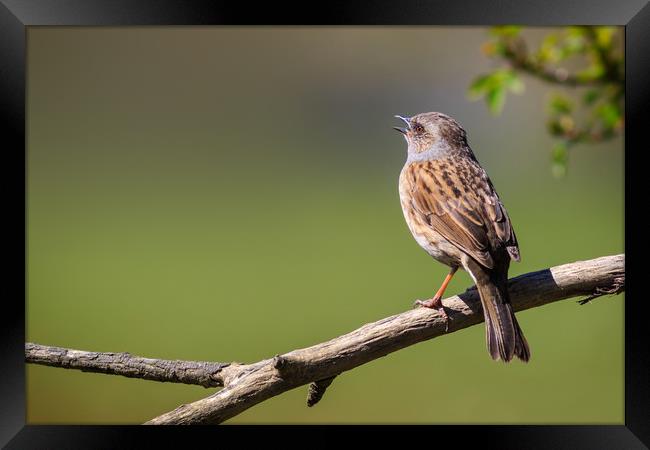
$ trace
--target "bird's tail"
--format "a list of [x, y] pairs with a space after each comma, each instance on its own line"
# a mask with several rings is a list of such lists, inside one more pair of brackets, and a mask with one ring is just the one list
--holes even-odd
[[507, 286], [507, 274], [503, 276], [498, 276], [487, 269], [483, 268], [477, 264], [472, 264], [471, 272], [475, 279], [483, 308], [486, 327], [486, 340], [488, 351], [494, 360], [500, 359], [505, 362], [509, 362], [515, 356], [527, 363], [530, 358], [530, 349], [516, 318], [510, 302]]

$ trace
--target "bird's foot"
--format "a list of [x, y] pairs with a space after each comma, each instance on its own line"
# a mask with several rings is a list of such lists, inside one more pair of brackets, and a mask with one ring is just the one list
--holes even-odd
[[433, 298], [426, 300], [416, 300], [414, 303], [414, 307], [424, 307], [437, 310], [440, 314], [445, 320], [445, 332], [448, 332], [449, 327], [450, 319], [445, 310], [440, 297], [435, 295]]

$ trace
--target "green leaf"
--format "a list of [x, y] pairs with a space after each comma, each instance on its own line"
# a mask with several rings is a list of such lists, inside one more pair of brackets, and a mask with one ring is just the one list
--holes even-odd
[[566, 176], [567, 170], [567, 164], [563, 163], [554, 163], [556, 162], [552, 163], [551, 170], [554, 177], [558, 178], [562, 178]]
[[513, 37], [517, 35], [521, 31], [522, 27], [518, 26], [508, 25], [510, 26], [496, 26], [491, 28], [490, 33], [493, 35], [507, 37]]
[[479, 98], [483, 96], [488, 88], [493, 82], [492, 78], [494, 74], [485, 74], [487, 75], [482, 75], [474, 79], [468, 89], [468, 95], [473, 98]]
[[599, 98], [601, 94], [600, 90], [595, 89], [591, 89], [586, 92], [583, 97], [583, 102], [587, 105], [591, 105], [596, 102]]
[[564, 141], [559, 143], [555, 144], [552, 150], [552, 172], [555, 177], [560, 178], [566, 175], [567, 170], [568, 160], [569, 153], [567, 144]]
[[552, 63], [558, 62], [562, 58], [561, 51], [558, 47], [559, 36], [554, 33], [552, 34], [548, 34], [543, 40], [538, 51], [536, 56], [539, 63], [551, 62]]
[[505, 103], [505, 97], [506, 93], [504, 88], [499, 87], [489, 91], [486, 95], [486, 102], [491, 113], [495, 115], [499, 115], [502, 111]]
[[509, 71], [509, 75], [506, 80], [506, 84], [509, 90], [514, 93], [519, 94], [524, 91], [524, 84], [519, 77], [514, 71]]
[[583, 36], [585, 35], [587, 31], [586, 27], [582, 26], [571, 26], [566, 29], [567, 36], [572, 37], [576, 37]]
[[565, 114], [573, 112], [573, 105], [570, 99], [562, 95], [558, 94], [554, 94], [550, 101], [549, 105], [551, 110], [555, 114]]
[[585, 40], [583, 36], [569, 36], [565, 41], [564, 49], [565, 51], [565, 56], [567, 56], [583, 51], [585, 47]]
[[502, 112], [505, 102], [507, 90], [518, 94], [524, 91], [524, 85], [517, 74], [512, 69], [499, 69], [491, 73], [477, 77], [471, 84], [468, 89], [468, 96], [472, 99], [476, 99], [484, 97], [489, 110], [493, 115], [498, 115]]
[[552, 119], [547, 122], [547, 127], [550, 134], [557, 136], [561, 136], [564, 134], [564, 130], [559, 121], [560, 120], [554, 119]]
[[597, 116], [602, 119], [603, 122], [607, 128], [611, 128], [615, 126], [621, 116], [620, 110], [616, 104], [610, 103], [606, 103], [599, 106], [596, 111]]
[[577, 73], [576, 72], [576, 77], [581, 81], [587, 81], [597, 79], [601, 77], [605, 74], [605, 69], [603, 65], [599, 63], [594, 63], [587, 68]]
[[548, 34], [544, 37], [541, 45], [544, 46], [553, 46], [557, 44], [559, 38], [558, 34], [554, 33], [549, 33], [551, 34]]
[[594, 30], [596, 35], [596, 39], [597, 45], [601, 47], [601, 48], [605, 48], [610, 47], [612, 43], [612, 39], [616, 31], [616, 27], [595, 27]]

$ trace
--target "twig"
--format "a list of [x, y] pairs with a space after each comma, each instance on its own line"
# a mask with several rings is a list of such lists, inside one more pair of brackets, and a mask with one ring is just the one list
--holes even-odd
[[606, 287], [597, 287], [594, 292], [594, 293], [585, 298], [578, 301], [579, 304], [582, 305], [586, 304], [599, 297], [606, 295], [617, 295], [625, 291], [625, 277], [621, 277], [615, 279], [611, 285]]
[[328, 387], [330, 386], [336, 376], [333, 376], [328, 378], [314, 382], [310, 384], [308, 389], [307, 406], [312, 407], [320, 401]]
[[[218, 424], [269, 398], [299, 386], [314, 382], [307, 402], [315, 405], [336, 375], [411, 345], [445, 334], [446, 320], [435, 310], [420, 308], [389, 317], [363, 326], [355, 331], [314, 346], [293, 351], [251, 364], [232, 364], [165, 361], [179, 367], [201, 364], [215, 364], [210, 376], [225, 386], [222, 390], [201, 400], [182, 406], [151, 420], [146, 424]], [[513, 309], [519, 311], [578, 296], [603, 295], [609, 291], [623, 292], [625, 281], [624, 254], [567, 264], [519, 276], [508, 281]], [[122, 362], [115, 364], [124, 354], [100, 354], [88, 352], [66, 353], [65, 363], [58, 362], [65, 349], [43, 354], [37, 358], [29, 356], [31, 344], [27, 344], [28, 362], [72, 368], [92, 367], [92, 371], [166, 381], [186, 382], [193, 377], [182, 377], [172, 370], [173, 375], [140, 376], [135, 373], [150, 373], [146, 371], [135, 372], [121, 368]], [[452, 332], [483, 322], [483, 316], [479, 298], [475, 288], [471, 288], [462, 294], [442, 300], [451, 322], [448, 332]], [[86, 355], [112, 355], [102, 364], [88, 365]], [[156, 360], [128, 356], [128, 358], [146, 361], [145, 367], [158, 367]], [[142, 368], [139, 364], [128, 366]]]

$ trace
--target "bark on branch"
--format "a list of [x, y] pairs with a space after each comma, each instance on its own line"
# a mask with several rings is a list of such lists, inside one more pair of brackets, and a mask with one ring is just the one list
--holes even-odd
[[[317, 403], [334, 378], [341, 373], [408, 346], [445, 334], [446, 320], [435, 310], [421, 308], [409, 311], [367, 324], [352, 332], [323, 343], [250, 364], [158, 360], [132, 356], [125, 353], [96, 353], [26, 344], [26, 362], [140, 378], [202, 385], [207, 387], [224, 386], [219, 392], [150, 420], [147, 424], [218, 424], [269, 398], [299, 386], [310, 383], [308, 406]], [[624, 254], [567, 264], [522, 275], [509, 280], [511, 300], [516, 311], [537, 307], [564, 299], [586, 295], [589, 300], [604, 295], [617, 294], [625, 290]], [[473, 287], [461, 294], [442, 300], [451, 321], [447, 334], [483, 322], [483, 315], [477, 290]]]
[[26, 343], [25, 362], [56, 367], [76, 369], [87, 372], [103, 373], [163, 382], [173, 382], [198, 385], [206, 387], [215, 387], [224, 386], [220, 371], [231, 364], [211, 362], [166, 360], [146, 358], [131, 355], [127, 353], [92, 352]]

